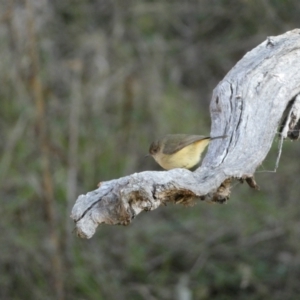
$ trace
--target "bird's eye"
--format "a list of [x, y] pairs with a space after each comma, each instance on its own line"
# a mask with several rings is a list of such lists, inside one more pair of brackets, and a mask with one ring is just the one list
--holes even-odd
[[152, 143], [150, 147], [149, 152], [151, 155], [155, 154], [159, 151], [159, 147], [156, 143]]

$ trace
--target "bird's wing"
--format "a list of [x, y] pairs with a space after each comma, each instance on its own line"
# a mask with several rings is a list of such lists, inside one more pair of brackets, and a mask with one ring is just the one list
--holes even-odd
[[[164, 155], [165, 154], [173, 154], [187, 146], [197, 141], [204, 139], [209, 139], [210, 137], [198, 135], [178, 134], [170, 134], [172, 135], [167, 135], [164, 139], [168, 140], [168, 142], [165, 146], [163, 150]], [[180, 141], [180, 142], [177, 141], [181, 140]]]

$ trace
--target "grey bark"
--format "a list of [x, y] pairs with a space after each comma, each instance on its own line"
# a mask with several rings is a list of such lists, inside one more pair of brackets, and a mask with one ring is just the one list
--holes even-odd
[[193, 172], [183, 169], [176, 169], [158, 172], [148, 171], [101, 183], [99, 188], [84, 195], [79, 196], [73, 208], [71, 218], [76, 222], [76, 231], [80, 237], [89, 238], [94, 234], [98, 225], [102, 223], [128, 225], [141, 211], [154, 210], [162, 204], [171, 202], [175, 203], [190, 204], [196, 200], [205, 200], [222, 202], [228, 200], [230, 193], [230, 184], [232, 177], [247, 181], [250, 186], [254, 188], [258, 187], [253, 177], [256, 169], [262, 162], [268, 153], [275, 135], [279, 132], [282, 138], [298, 139], [299, 135], [300, 101], [300, 48], [300, 30], [296, 29], [279, 36], [269, 37], [262, 43], [244, 56], [216, 87], [213, 93], [210, 108], [212, 121], [211, 136], [227, 135], [227, 138], [212, 141], [200, 168]]

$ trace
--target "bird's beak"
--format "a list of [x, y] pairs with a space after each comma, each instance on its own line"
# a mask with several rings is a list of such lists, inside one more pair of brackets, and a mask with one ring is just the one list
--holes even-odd
[[143, 157], [146, 158], [150, 156], [150, 154], [148, 154]]

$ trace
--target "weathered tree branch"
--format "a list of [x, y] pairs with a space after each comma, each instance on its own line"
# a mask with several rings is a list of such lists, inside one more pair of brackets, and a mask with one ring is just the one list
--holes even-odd
[[176, 169], [168, 171], [136, 173], [119, 179], [103, 182], [98, 189], [83, 195], [79, 196], [73, 208], [71, 217], [75, 220], [77, 233], [80, 237], [90, 238], [94, 233], [99, 223], [128, 225], [137, 214], [144, 210], [153, 210], [162, 204], [170, 202], [183, 204], [187, 205], [198, 199], [222, 202], [228, 200], [230, 193], [230, 182], [232, 178], [246, 180], [251, 187], [258, 188], [253, 176], [256, 169], [262, 162], [268, 153], [275, 135], [279, 131], [283, 138], [299, 139], [300, 101], [300, 30], [297, 29], [275, 37], [270, 37], [254, 49], [246, 54], [215, 88], [212, 98], [210, 108], [212, 120], [211, 136], [228, 135], [226, 139], [213, 140], [210, 145], [200, 168], [193, 172], [183, 169]]

